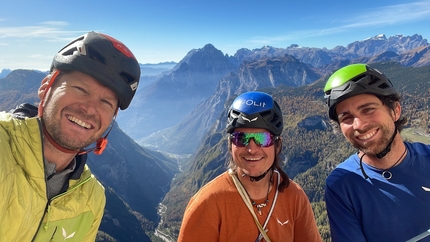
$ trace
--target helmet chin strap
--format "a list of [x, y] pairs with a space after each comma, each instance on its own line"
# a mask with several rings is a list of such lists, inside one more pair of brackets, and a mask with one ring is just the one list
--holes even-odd
[[[105, 136], [98, 139], [96, 143], [96, 146], [85, 150], [86, 149], [83, 149], [77, 154], [80, 155], [84, 154], [94, 151], [94, 154], [99, 155], [103, 154], [102, 153], [105, 149], [108, 143], [107, 137], [111, 131], [113, 127], [113, 121], [115, 120], [116, 116], [116, 112], [111, 123], [109, 130]], [[117, 110], [118, 112], [118, 109]]]
[[391, 146], [397, 133], [397, 127], [391, 138], [388, 144], [384, 150], [383, 150], [379, 153], [375, 155], [378, 159], [380, 159], [386, 156], [391, 150]]
[[[392, 136], [389, 142], [385, 148], [384, 150], [383, 150], [379, 153], [375, 155], [378, 159], [380, 159], [386, 156], [391, 150], [391, 146], [393, 142], [398, 131], [396, 124], [395, 126], [395, 131], [394, 131]], [[395, 112], [393, 113], [396, 114], [395, 110], [393, 109], [391, 109]]]
[[[375, 156], [379, 159], [383, 158], [386, 155], [391, 151], [391, 146], [398, 131], [397, 132], [397, 127], [390, 141], [384, 150], [377, 154]], [[360, 169], [365, 179], [368, 179], [369, 177], [365, 172], [363, 166], [363, 157], [368, 154], [363, 152], [363, 154], [360, 158]]]
[[[62, 152], [67, 153], [74, 153], [78, 155], [80, 155], [88, 153], [94, 151], [95, 154], [100, 155], [102, 154], [106, 147], [108, 142], [107, 137], [110, 132], [113, 126], [112, 123], [108, 132], [105, 136], [98, 139], [95, 147], [87, 149], [74, 150], [66, 148], [58, 144], [52, 137], [46, 129], [44, 124], [42, 122], [42, 128], [44, 135], [54, 147]], [[116, 117], [115, 115], [114, 118]]]
[[242, 177], [247, 176], [248, 176], [251, 182], [257, 182], [264, 178], [267, 174], [272, 168], [271, 166], [270, 168], [261, 175], [259, 176], [250, 176], [247, 174], [243, 173], [242, 176]]
[[46, 128], [42, 121], [42, 127], [43, 133], [45, 138], [46, 137], [51, 144], [57, 149], [64, 153], [77, 153], [80, 151], [78, 150], [73, 150], [63, 147], [56, 142], [49, 133], [46, 129]]
[[[43, 134], [54, 147], [62, 152], [72, 154], [74, 153], [78, 155], [86, 154], [86, 153], [94, 151], [94, 153], [98, 155], [102, 154], [102, 153], [106, 147], [108, 142], [107, 137], [113, 127], [113, 122], [116, 118], [117, 112], [118, 114], [119, 104], [114, 114], [114, 116], [110, 126], [109, 130], [105, 136], [98, 139], [95, 147], [86, 150], [83, 148], [79, 150], [74, 150], [66, 148], [58, 144], [52, 137], [46, 129], [46, 128], [42, 121], [42, 126]], [[43, 96], [39, 105], [38, 114], [38, 116], [41, 120], [43, 113], [43, 106], [46, 94], [51, 87], [53, 83], [57, 77], [60, 73], [60, 71], [56, 70], [53, 74], [45, 90], [45, 92]]]

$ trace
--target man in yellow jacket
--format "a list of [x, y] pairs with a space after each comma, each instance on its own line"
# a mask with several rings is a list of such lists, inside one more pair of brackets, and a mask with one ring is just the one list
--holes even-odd
[[[140, 76], [140, 67], [135, 57], [123, 43], [105, 34], [90, 32], [65, 45], [54, 57], [50, 73], [43, 80], [38, 92], [41, 101], [38, 108], [28, 104], [22, 105], [8, 113], [0, 112], [0, 241], [80, 241], [94, 241], [103, 215], [105, 200], [104, 188], [94, 177], [86, 164], [86, 153], [93, 151], [100, 155], [107, 143], [107, 135], [119, 108], [123, 110], [128, 107], [136, 91]], [[94, 143], [94, 148], [84, 149]]]

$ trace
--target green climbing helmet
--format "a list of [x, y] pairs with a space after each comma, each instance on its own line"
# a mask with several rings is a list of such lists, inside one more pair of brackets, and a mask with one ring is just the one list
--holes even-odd
[[333, 120], [338, 121], [336, 111], [335, 109], [337, 104], [346, 99], [359, 94], [373, 94], [379, 96], [383, 96], [396, 95], [397, 93], [389, 79], [381, 72], [364, 64], [351, 64], [340, 69], [333, 73], [328, 80], [324, 88], [325, 98], [327, 104], [329, 108], [329, 117]]

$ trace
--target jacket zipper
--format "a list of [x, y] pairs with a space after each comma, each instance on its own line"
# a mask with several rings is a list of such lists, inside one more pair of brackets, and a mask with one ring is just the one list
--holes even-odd
[[[50, 204], [50, 203], [49, 199], [46, 205], [41, 219], [34, 235], [31, 241], [32, 242], [34, 241], [42, 224], [44, 218]], [[41, 142], [42, 159], [43, 162], [44, 157], [43, 139], [43, 135], [42, 124], [40, 118], [37, 118]], [[47, 180], [45, 175], [46, 193], [46, 198], [48, 197], [47, 192], [48, 192], [47, 185]], [[43, 164], [43, 168], [44, 166], [43, 173], [45, 170], [45, 166], [44, 161]]]
[[[82, 181], [66, 191], [53, 197], [52, 199], [48, 200], [48, 201], [45, 207], [44, 212], [38, 226], [36, 231], [31, 241], [34, 242], [35, 239], [42, 225], [43, 221], [45, 217], [48, 213], [51, 202], [55, 199], [65, 195], [71, 192], [87, 182], [92, 178], [91, 174], [89, 177]], [[37, 119], [41, 138], [42, 159], [44, 159], [43, 140], [43, 133], [41, 121], [39, 118]], [[48, 197], [48, 189], [46, 186], [46, 197]], [[47, 179], [45, 175], [45, 183], [47, 187]], [[45, 169], [45, 163], [44, 165], [44, 171]], [[45, 225], [45, 226], [47, 230], [47, 225]], [[48, 225], [48, 220], [47, 223]]]
[[[42, 225], [44, 219], [46, 215], [50, 215], [49, 214], [50, 205], [53, 200], [66, 195], [70, 193], [79, 187], [83, 185], [87, 182], [92, 179], [92, 176], [89, 176], [84, 180], [69, 189], [65, 192], [53, 197], [52, 199], [47, 202], [43, 215], [40, 221], [35, 234], [33, 237], [32, 242], [34, 241]], [[45, 230], [47, 230], [49, 225], [49, 221], [48, 220], [45, 226]]]

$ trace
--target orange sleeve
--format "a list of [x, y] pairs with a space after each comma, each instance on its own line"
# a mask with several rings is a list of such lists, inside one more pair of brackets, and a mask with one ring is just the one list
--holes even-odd
[[219, 221], [217, 213], [218, 209], [214, 207], [214, 203], [211, 203], [206, 200], [201, 200], [198, 198], [193, 197], [190, 201], [185, 211], [180, 230], [178, 241], [186, 241], [190, 242], [197, 241], [219, 241], [218, 239], [219, 233], [218, 229], [219, 225], [217, 225]]

